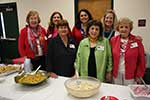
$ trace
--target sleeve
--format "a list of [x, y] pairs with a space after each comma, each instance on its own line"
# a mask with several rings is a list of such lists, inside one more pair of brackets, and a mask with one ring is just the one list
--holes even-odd
[[109, 40], [106, 40], [107, 50], [107, 72], [111, 72], [112, 70], [112, 57], [111, 46]]
[[139, 45], [138, 50], [138, 59], [137, 63], [138, 61], [137, 66], [136, 77], [143, 77], [146, 69], [146, 64], [145, 60], [144, 47], [143, 45], [139, 40], [138, 45]]
[[81, 61], [80, 63], [81, 55], [81, 44], [80, 42], [76, 55], [76, 57], [74, 65], [76, 70], [79, 72], [80, 72], [80, 65]]
[[53, 39], [50, 39], [48, 45], [48, 50], [46, 56], [46, 70], [49, 72], [53, 71], [52, 70], [52, 63], [53, 51], [54, 47], [53, 49], [53, 42], [54, 44]]
[[28, 36], [24, 34], [28, 34], [24, 32], [26, 31], [21, 30], [18, 40], [18, 49], [21, 57], [27, 56], [26, 55], [26, 51], [25, 53], [26, 49], [25, 42], [26, 40], [24, 39], [28, 38], [25, 36]]
[[75, 31], [75, 26], [74, 26], [71, 33], [71, 35], [75, 40], [75, 35], [74, 37]]
[[48, 49], [47, 44], [48, 46], [47, 38], [46, 34], [47, 34], [45, 29], [43, 28], [42, 27], [42, 31], [44, 42], [44, 49], [43, 47], [44, 56], [47, 52], [47, 47]]

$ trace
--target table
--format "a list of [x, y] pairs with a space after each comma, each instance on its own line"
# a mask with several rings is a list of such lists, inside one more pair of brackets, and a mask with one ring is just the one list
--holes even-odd
[[67, 93], [67, 92], [64, 85], [65, 80], [69, 79], [68, 78], [59, 76], [57, 79], [50, 78], [45, 82], [41, 84], [34, 86], [25, 86], [20, 84], [16, 84], [14, 80], [14, 76], [17, 74], [11, 74], [13, 75], [6, 76], [6, 78], [4, 81], [0, 82], [0, 100], [98, 100], [103, 96], [109, 95], [117, 97], [120, 100], [135, 100], [130, 93], [129, 88], [126, 86], [114, 85], [112, 84], [102, 83], [98, 93], [95, 95], [89, 98], [82, 99], [78, 98], [76, 98]]

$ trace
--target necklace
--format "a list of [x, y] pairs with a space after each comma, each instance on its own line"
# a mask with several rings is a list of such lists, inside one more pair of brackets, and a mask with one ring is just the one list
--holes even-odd
[[98, 38], [94, 38], [88, 37], [90, 41], [90, 42], [95, 43], [96, 42]]

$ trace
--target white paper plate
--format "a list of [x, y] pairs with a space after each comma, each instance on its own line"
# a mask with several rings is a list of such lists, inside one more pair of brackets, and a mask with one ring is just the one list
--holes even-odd
[[0, 82], [3, 82], [5, 79], [5, 77], [0, 77]]

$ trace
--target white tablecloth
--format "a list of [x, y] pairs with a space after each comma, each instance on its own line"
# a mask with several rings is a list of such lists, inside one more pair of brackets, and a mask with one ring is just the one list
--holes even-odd
[[120, 100], [134, 100], [131, 94], [130, 93], [129, 88], [126, 86], [115, 85], [103, 83], [102, 84], [100, 88], [98, 93], [95, 95], [89, 98], [81, 99], [73, 97], [69, 94], [67, 92], [64, 86], [64, 83], [66, 79], [69, 79], [65, 77], [58, 77], [58, 79], [54, 79], [50, 78], [45, 82], [39, 85], [35, 86], [25, 86], [20, 84], [16, 84], [14, 80], [14, 76], [17, 74], [11, 74], [13, 75], [6, 76], [6, 78], [4, 81], [0, 82], [0, 100], [36, 100], [100, 100], [101, 97], [108, 95], [114, 96], [118, 98]]

